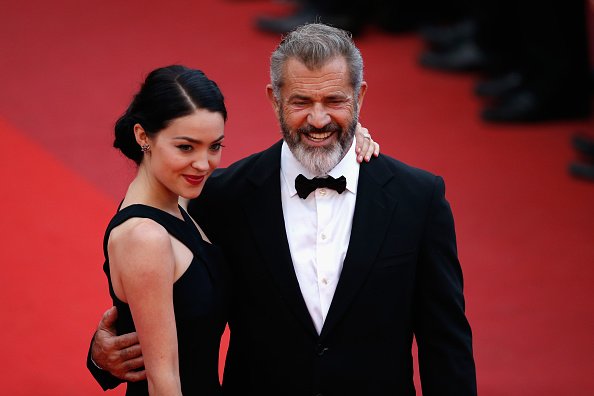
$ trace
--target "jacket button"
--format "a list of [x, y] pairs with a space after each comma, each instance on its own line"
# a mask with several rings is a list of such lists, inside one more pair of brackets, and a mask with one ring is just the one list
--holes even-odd
[[323, 346], [322, 344], [318, 344], [316, 348], [316, 352], [318, 356], [323, 356], [328, 350], [328, 348]]

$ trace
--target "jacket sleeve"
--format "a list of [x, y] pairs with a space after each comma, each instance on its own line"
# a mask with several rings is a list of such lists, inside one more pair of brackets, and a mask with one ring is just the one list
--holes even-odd
[[476, 395], [476, 376], [472, 348], [472, 339], [471, 330], [465, 314], [462, 271], [457, 255], [456, 239], [452, 212], [445, 198], [445, 186], [442, 178], [435, 177], [433, 192], [425, 226], [419, 258], [414, 313], [415, 336], [418, 347], [419, 365], [423, 395], [428, 396], [439, 395], [466, 396]]
[[87, 356], [87, 367], [90, 372], [95, 379], [99, 384], [103, 390], [113, 389], [117, 387], [123, 381], [118, 378], [113, 376], [107, 371], [101, 369], [95, 365], [91, 358], [92, 344], [93, 340], [91, 342]]

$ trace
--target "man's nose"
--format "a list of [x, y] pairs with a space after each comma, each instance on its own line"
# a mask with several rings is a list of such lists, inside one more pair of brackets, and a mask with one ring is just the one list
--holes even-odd
[[319, 103], [315, 103], [312, 107], [307, 120], [309, 124], [316, 128], [323, 128], [331, 122], [331, 118], [323, 105]]

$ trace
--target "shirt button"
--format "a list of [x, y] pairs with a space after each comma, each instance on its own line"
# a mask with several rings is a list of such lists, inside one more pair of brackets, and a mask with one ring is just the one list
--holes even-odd
[[329, 284], [328, 283], [328, 280], [325, 278], [324, 278], [320, 281], [325, 285]]
[[328, 348], [323, 346], [322, 344], [318, 344], [316, 348], [316, 352], [318, 356], [323, 356], [328, 350]]
[[326, 189], [323, 188], [319, 190], [319, 192], [321, 196], [325, 196], [326, 194]]
[[326, 234], [322, 233], [321, 235], [321, 239], [324, 240], [328, 239], [327, 238]]

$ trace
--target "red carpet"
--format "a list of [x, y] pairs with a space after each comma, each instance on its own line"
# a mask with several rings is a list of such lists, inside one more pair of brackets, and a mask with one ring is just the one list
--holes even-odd
[[[134, 170], [111, 147], [112, 124], [125, 107], [145, 73], [158, 66], [177, 62], [200, 68], [218, 82], [226, 96], [230, 116], [223, 164], [227, 164], [278, 140], [276, 121], [263, 92], [268, 79], [268, 58], [279, 38], [256, 32], [252, 27], [255, 14], [282, 10], [282, 5], [268, 1], [206, 0], [77, 2], [73, 0], [37, 1], [3, 4], [0, 14], [0, 135], [4, 152], [0, 159], [1, 188], [2, 272], [0, 296], [4, 302], [1, 318], [3, 359], [0, 365], [2, 395], [102, 395], [83, 365], [89, 338], [109, 300], [102, 270], [101, 240], [104, 227]], [[414, 60], [422, 46], [416, 36], [394, 36], [371, 30], [357, 41], [366, 61], [366, 79], [370, 86], [362, 112], [362, 120], [381, 144], [383, 152], [444, 176], [457, 223], [460, 256], [465, 274], [468, 315], [474, 330], [479, 389], [481, 396], [574, 395], [594, 394], [594, 288], [594, 184], [571, 180], [566, 174], [566, 164], [574, 158], [568, 140], [574, 130], [594, 131], [594, 121], [523, 126], [487, 126], [476, 119], [480, 103], [470, 94], [473, 76], [453, 76], [419, 69]]]

